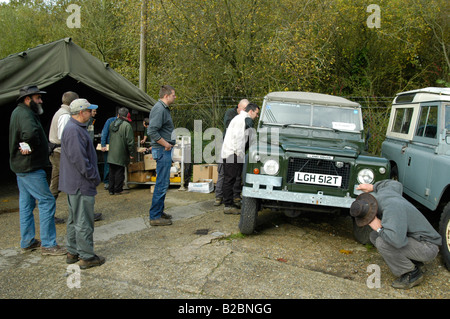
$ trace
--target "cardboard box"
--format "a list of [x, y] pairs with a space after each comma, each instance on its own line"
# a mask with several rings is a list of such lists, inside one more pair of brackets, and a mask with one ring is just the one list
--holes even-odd
[[201, 165], [194, 165], [193, 168], [193, 181], [195, 181], [203, 179], [209, 179], [213, 180], [213, 183], [217, 183], [218, 175], [217, 168], [217, 164], [203, 164]]
[[206, 179], [211, 179], [212, 175], [210, 166], [207, 164], [203, 165], [194, 165], [193, 168], [193, 181], [196, 181]]
[[144, 162], [136, 162], [134, 163], [130, 163], [128, 166], [128, 172], [130, 173], [138, 171], [143, 171], [145, 170], [144, 166]]
[[213, 164], [212, 166], [211, 164], [212, 170], [212, 174], [211, 178], [212, 178], [214, 184], [216, 184], [218, 179], [218, 169], [217, 164]]
[[144, 156], [144, 169], [147, 170], [156, 170], [156, 160], [154, 160], [151, 154], [148, 154]]
[[211, 193], [214, 189], [214, 184], [212, 180], [213, 179], [201, 179], [203, 180], [199, 180], [196, 182], [190, 182], [188, 186], [188, 191], [192, 192], [207, 193]]
[[128, 174], [128, 181], [131, 182], [136, 182], [141, 183], [150, 182], [152, 177], [153, 173], [152, 171], [137, 171]]

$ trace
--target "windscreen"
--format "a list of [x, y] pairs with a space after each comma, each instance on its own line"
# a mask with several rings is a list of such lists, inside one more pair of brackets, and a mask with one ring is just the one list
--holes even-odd
[[301, 104], [281, 102], [275, 102], [271, 101], [266, 103], [261, 120], [265, 123], [277, 124], [287, 126], [291, 125], [293, 126], [297, 125], [333, 129], [338, 130], [359, 132], [362, 130], [361, 123], [361, 114], [359, 108], [350, 108], [334, 106], [326, 106], [306, 104]]

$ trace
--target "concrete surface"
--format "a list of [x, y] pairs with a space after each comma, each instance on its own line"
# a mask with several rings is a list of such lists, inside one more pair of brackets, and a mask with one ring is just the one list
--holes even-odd
[[[449, 275], [439, 260], [430, 266], [428, 283], [423, 284], [414, 291], [399, 291], [390, 287], [393, 278], [388, 272], [376, 251], [365, 248], [354, 241], [348, 234], [347, 219], [331, 219], [327, 222], [302, 220], [303, 226], [285, 222], [269, 214], [266, 225], [258, 230], [257, 234], [243, 237], [238, 230], [239, 215], [223, 215], [223, 207], [213, 207], [214, 193], [203, 194], [181, 191], [172, 186], [166, 197], [166, 212], [173, 215], [173, 226], [153, 227], [149, 225], [148, 215], [151, 199], [148, 186], [134, 186], [128, 195], [110, 196], [101, 183], [96, 198], [96, 212], [103, 213], [103, 220], [96, 222], [94, 236], [96, 253], [106, 257], [106, 263], [102, 266], [80, 271], [75, 264], [71, 266], [65, 263], [65, 257], [42, 256], [39, 250], [23, 254], [19, 246], [19, 218], [17, 210], [17, 193], [12, 185], [12, 192], [4, 192], [1, 200], [0, 233], [0, 298], [27, 299], [174, 299], [181, 301], [185, 299], [342, 299], [389, 299], [418, 298], [424, 299], [449, 298]], [[381, 287], [369, 288], [367, 282], [367, 265], [376, 263], [382, 268]], [[62, 193], [57, 201], [57, 216], [67, 219], [66, 195]], [[57, 226], [58, 243], [64, 246], [66, 227], [65, 223]], [[332, 231], [333, 223], [338, 223], [343, 232]], [[330, 260], [341, 270], [335, 270], [327, 264]], [[36, 214], [38, 235], [38, 214]]]

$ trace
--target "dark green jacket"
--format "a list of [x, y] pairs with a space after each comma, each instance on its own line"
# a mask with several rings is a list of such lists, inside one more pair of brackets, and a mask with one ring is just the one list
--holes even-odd
[[[38, 115], [23, 103], [19, 103], [12, 113], [10, 118], [9, 137], [10, 169], [16, 173], [25, 173], [34, 171], [39, 169], [43, 169], [50, 165], [49, 158], [47, 137], [42, 126]], [[32, 151], [29, 155], [22, 155], [19, 150], [19, 142], [24, 142], [28, 143]]]
[[127, 166], [130, 161], [130, 156], [135, 156], [134, 143], [134, 134], [131, 125], [128, 121], [123, 119], [119, 117], [111, 123], [109, 130], [110, 130], [110, 137], [108, 157], [108, 163], [123, 166]]

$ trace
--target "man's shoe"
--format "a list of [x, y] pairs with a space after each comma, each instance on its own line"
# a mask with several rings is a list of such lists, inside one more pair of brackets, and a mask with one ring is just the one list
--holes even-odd
[[423, 281], [424, 277], [422, 271], [417, 267], [412, 271], [404, 274], [397, 279], [392, 283], [392, 287], [398, 289], [409, 289], [420, 284]]
[[102, 213], [94, 213], [94, 221], [98, 221], [102, 219]]
[[161, 217], [161, 218], [156, 219], [152, 220], [150, 220], [150, 225], [153, 226], [165, 226], [173, 224], [171, 223], [173, 222], [169, 219], [166, 219]]
[[164, 212], [161, 214], [161, 218], [166, 219], [172, 219], [172, 215], [168, 214]]
[[81, 269], [86, 269], [94, 267], [99, 266], [105, 263], [105, 258], [101, 256], [95, 255], [94, 257], [87, 259], [83, 260], [83, 259], [80, 260], [79, 265]]
[[241, 198], [239, 197], [235, 198], [234, 198], [233, 202], [236, 207], [241, 208]]
[[130, 193], [130, 191], [129, 191], [124, 190], [115, 194], [119, 195], [125, 195]]
[[420, 269], [419, 270], [423, 273], [427, 272], [426, 271], [426, 268], [423, 262], [412, 260], [411, 261], [416, 267]]
[[40, 247], [41, 245], [41, 241], [39, 239], [35, 239], [33, 243], [29, 246], [25, 248], [22, 249], [23, 252], [26, 252], [33, 251]]
[[113, 191], [112, 193], [110, 190], [109, 195], [115, 195]]
[[57, 218], [56, 216], [54, 217], [55, 223], [56, 224], [64, 224], [65, 222], [65, 220], [61, 218]]
[[107, 190], [109, 189], [109, 184], [104, 184], [104, 189]]
[[240, 214], [240, 208], [239, 208], [235, 206], [225, 206], [224, 209], [224, 214], [233, 214], [237, 215]]
[[214, 206], [220, 206], [222, 204], [223, 200], [224, 199], [219, 197], [215, 199]]
[[74, 255], [73, 255], [69, 253], [67, 253], [66, 256], [66, 262], [67, 264], [71, 264], [75, 263], [79, 261], [79, 256], [78, 254]]
[[58, 245], [57, 245], [53, 247], [41, 247], [41, 254], [43, 255], [58, 256], [62, 255], [66, 255], [67, 251], [65, 248], [61, 247]]

